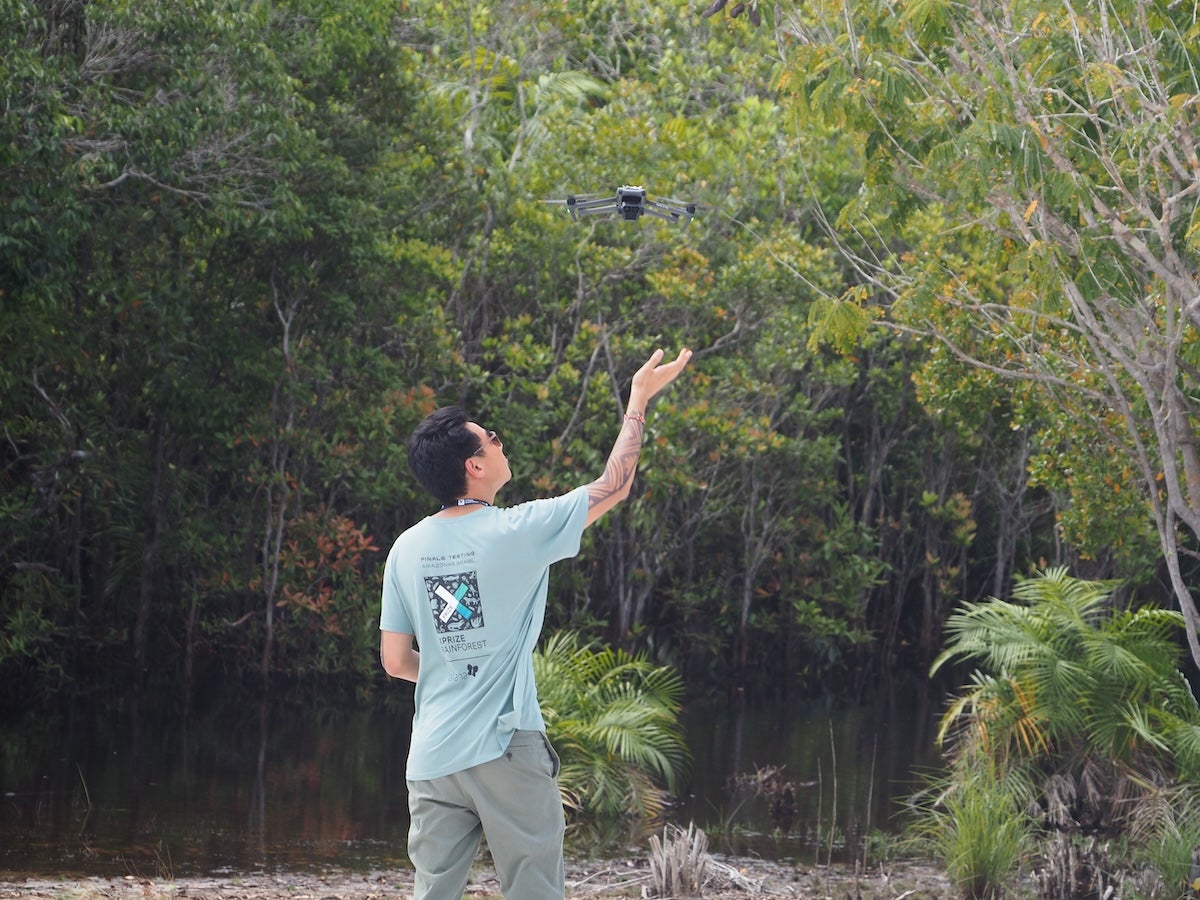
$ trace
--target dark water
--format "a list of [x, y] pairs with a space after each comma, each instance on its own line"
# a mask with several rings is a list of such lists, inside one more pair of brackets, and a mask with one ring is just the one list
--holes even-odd
[[[144, 715], [127, 704], [120, 712], [86, 707], [31, 711], [17, 720], [0, 723], [0, 870], [9, 873], [174, 876], [330, 868], [369, 870], [406, 865], [407, 811], [404, 772], [409, 726], [406, 714], [348, 709], [319, 711], [251, 702], [185, 718]], [[804, 858], [824, 846], [831, 826], [842, 832], [898, 829], [895, 815], [922, 771], [937, 765], [932, 740], [938, 707], [909, 700], [841, 710], [814, 704], [786, 709], [751, 708], [739, 713], [718, 705], [691, 704], [684, 714], [693, 758], [690, 781], [670, 819], [684, 825], [692, 820], [708, 832], [713, 849], [781, 858]], [[730, 777], [776, 766], [795, 787], [795, 815], [788, 834], [779, 833], [766, 800], [750, 791], [730, 791]], [[568, 839], [574, 849], [592, 855], [645, 846], [646, 834], [626, 825], [581, 829]]]

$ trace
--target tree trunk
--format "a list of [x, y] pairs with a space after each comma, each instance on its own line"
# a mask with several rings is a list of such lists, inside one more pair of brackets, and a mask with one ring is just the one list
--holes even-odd
[[166, 459], [166, 426], [164, 417], [158, 415], [150, 438], [153, 461], [149, 500], [145, 514], [140, 571], [138, 585], [138, 607], [132, 634], [132, 652], [135, 678], [140, 682], [147, 664], [146, 655], [147, 636], [153, 611], [157, 554], [166, 516], [170, 490]]

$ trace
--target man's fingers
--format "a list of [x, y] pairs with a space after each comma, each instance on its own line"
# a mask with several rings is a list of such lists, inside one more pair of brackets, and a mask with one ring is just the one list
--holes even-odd
[[640, 369], [637, 375], [641, 375], [650, 373], [654, 371], [663, 357], [664, 353], [663, 349], [657, 349], [652, 354], [648, 360], [643, 365]]
[[687, 348], [682, 348], [676, 360], [671, 364], [681, 369], [689, 362], [692, 356], [692, 351]]
[[679, 374], [689, 361], [692, 355], [692, 351], [684, 347], [680, 352], [676, 359], [669, 363], [659, 367], [660, 370], [666, 370], [670, 371], [672, 378]]

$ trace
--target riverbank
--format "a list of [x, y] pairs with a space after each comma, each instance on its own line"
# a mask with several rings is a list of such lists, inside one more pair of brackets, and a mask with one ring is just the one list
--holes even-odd
[[[0, 898], [7, 900], [240, 900], [377, 900], [411, 896], [412, 874], [406, 870], [354, 873], [335, 870], [319, 873], [230, 874], [212, 877], [148, 878], [135, 876], [62, 878], [28, 877], [0, 872]], [[707, 900], [762, 897], [824, 898], [838, 900], [951, 900], [955, 895], [947, 878], [933, 864], [915, 859], [879, 864], [862, 873], [845, 866], [817, 866], [713, 855], [709, 859], [708, 873], [701, 896]], [[638, 898], [654, 896], [648, 862], [643, 859], [628, 859], [568, 862], [566, 900], [591, 900], [595, 898]], [[481, 865], [475, 871], [464, 896], [477, 900], [500, 898], [498, 878], [490, 867]]]

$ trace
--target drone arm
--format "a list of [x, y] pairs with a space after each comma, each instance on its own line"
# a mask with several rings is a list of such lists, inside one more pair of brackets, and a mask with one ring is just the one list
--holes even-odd
[[574, 203], [575, 208], [581, 212], [596, 211], [602, 212], [611, 211], [616, 208], [616, 200], [613, 198], [594, 198], [596, 199], [576, 200]]
[[647, 202], [645, 212], [669, 221], [678, 222], [681, 218], [689, 221], [695, 216], [695, 206], [691, 204], [685, 206], [681, 204], [668, 204], [661, 201], [652, 200]]
[[644, 209], [644, 213], [668, 221], [678, 221], [679, 215], [676, 213], [648, 206]]

